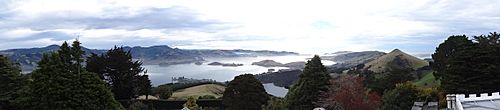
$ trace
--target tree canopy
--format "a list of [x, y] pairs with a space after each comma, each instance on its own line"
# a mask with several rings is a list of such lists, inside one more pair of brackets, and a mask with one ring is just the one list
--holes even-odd
[[498, 85], [500, 82], [500, 47], [499, 34], [495, 32], [488, 35], [473, 36], [473, 41], [468, 39], [465, 35], [461, 36], [451, 36], [436, 48], [436, 52], [432, 55], [434, 62], [430, 64], [436, 72], [436, 77], [441, 80], [441, 84], [445, 93], [474, 93], [495, 92], [499, 91]]
[[81, 50], [80, 42], [74, 41], [71, 48], [66, 42], [61, 46], [59, 51], [46, 54], [44, 54], [42, 60], [38, 63], [38, 67], [32, 74], [32, 81], [29, 86], [28, 98], [25, 103], [28, 103], [27, 109], [47, 110], [60, 109], [71, 109], [94, 110], [100, 110], [104, 109], [115, 110], [124, 109], [113, 97], [109, 89], [106, 88], [103, 81], [99, 79], [97, 75], [84, 70], [81, 64], [83, 61], [82, 55], [85, 53]]
[[381, 110], [407, 110], [411, 109], [414, 103], [414, 101], [417, 101], [418, 97], [418, 92], [419, 92], [416, 86], [411, 84], [412, 83], [401, 83], [403, 84], [398, 84], [395, 89], [390, 90], [385, 92], [383, 96], [383, 102], [381, 108]]
[[312, 59], [307, 62], [305, 67], [303, 73], [299, 75], [299, 79], [290, 89], [285, 98], [287, 103], [287, 107], [292, 110], [312, 109], [316, 107], [313, 103], [318, 101], [321, 93], [328, 90], [329, 80], [331, 79], [326, 69], [322, 63], [319, 56], [315, 55]]
[[252, 74], [245, 74], [237, 76], [228, 84], [228, 85], [223, 94], [223, 104], [226, 105], [227, 109], [230, 110], [261, 110], [262, 106], [266, 105], [268, 100], [269, 100], [269, 97], [262, 84]]
[[331, 84], [328, 91], [322, 94], [324, 96], [318, 101], [318, 105], [325, 108], [329, 110], [377, 110], [381, 103], [381, 97], [376, 93], [364, 87], [363, 78], [356, 75], [344, 75], [337, 78], [332, 79], [330, 82]]
[[156, 87], [153, 92], [155, 95], [159, 96], [160, 99], [167, 99], [172, 95], [173, 91], [171, 87], [168, 86], [170, 85], [161, 85], [157, 87]]
[[14, 100], [19, 97], [19, 93], [23, 86], [25, 86], [25, 81], [21, 73], [21, 71], [18, 65], [10, 61], [9, 60], [8, 58], [3, 56], [4, 55], [0, 55], [0, 106], [0, 110], [10, 110], [19, 109], [17, 105], [16, 106]]
[[104, 54], [100, 55], [93, 54], [88, 58], [87, 63], [86, 70], [92, 72], [97, 73], [102, 80], [106, 81], [108, 85], [111, 89], [114, 94], [116, 99], [131, 99], [136, 97], [140, 95], [145, 95], [150, 94], [151, 85], [148, 76], [144, 74], [140, 74], [145, 70], [141, 66], [143, 62], [137, 61], [133, 61], [130, 51], [126, 51], [121, 47], [116, 47], [116, 46]]

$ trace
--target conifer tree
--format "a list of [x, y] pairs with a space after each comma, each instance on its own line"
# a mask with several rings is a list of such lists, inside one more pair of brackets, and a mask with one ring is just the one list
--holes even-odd
[[310, 110], [316, 107], [313, 102], [317, 102], [320, 98], [320, 94], [328, 90], [329, 80], [331, 79], [320, 59], [316, 54], [312, 59], [307, 62], [303, 72], [299, 77], [299, 79], [291, 88], [287, 94], [285, 98], [287, 103], [287, 107], [292, 110]]
[[148, 99], [150, 94], [152, 93], [152, 88], [151, 81], [149, 79], [149, 75], [141, 75], [143, 76], [138, 76], [137, 83], [136, 83], [137, 85], [136, 89], [139, 95], [146, 95], [146, 99]]
[[3, 56], [4, 55], [0, 55], [0, 106], [0, 110], [12, 110], [19, 109], [15, 104], [14, 100], [19, 97], [19, 93], [18, 93], [22, 88], [24, 85], [24, 79], [22, 76], [21, 71], [18, 65], [14, 63], [10, 62], [8, 58]]
[[95, 54], [93, 54], [88, 58], [87, 63], [86, 70], [92, 72], [97, 73], [102, 80], [106, 81], [108, 85], [111, 89], [114, 94], [116, 99], [131, 99], [136, 97], [139, 95], [145, 95], [151, 91], [151, 85], [149, 80], [147, 76], [139, 74], [145, 70], [141, 66], [143, 62], [137, 61], [133, 61], [130, 51], [126, 51], [121, 47], [116, 47], [115, 47], [104, 54], [99, 56]]
[[434, 61], [430, 63], [430, 66], [436, 71], [434, 74], [438, 79], [441, 78], [442, 74], [444, 74], [444, 70], [447, 68], [447, 64], [451, 61], [449, 61], [451, 56], [456, 53], [462, 48], [464, 48], [472, 45], [474, 43], [470, 40], [468, 40], [468, 38], [464, 35], [460, 35], [456, 36], [451, 36], [437, 47], [435, 53], [431, 55]]
[[48, 110], [72, 109], [91, 110], [101, 110], [105, 109], [110, 110], [118, 110], [123, 108], [113, 97], [109, 89], [106, 88], [103, 81], [99, 79], [95, 73], [91, 73], [84, 70], [82, 68], [81, 62], [83, 61], [82, 57], [84, 53], [81, 49], [79, 41], [75, 41], [70, 48], [65, 41], [59, 51], [46, 54], [43, 55], [42, 60], [38, 63], [38, 67], [32, 74], [32, 82], [29, 87], [30, 92], [29, 93], [30, 97], [29, 101], [30, 105], [27, 109]]
[[474, 36], [474, 42], [468, 40], [466, 36], [458, 37], [452, 36], [438, 47], [432, 56], [435, 62], [430, 64], [437, 72], [436, 77], [441, 80], [441, 85], [445, 93], [456, 93], [469, 94], [476, 93], [495, 92], [499, 91], [498, 84], [500, 81], [500, 34], [496, 33], [491, 33], [488, 35]]

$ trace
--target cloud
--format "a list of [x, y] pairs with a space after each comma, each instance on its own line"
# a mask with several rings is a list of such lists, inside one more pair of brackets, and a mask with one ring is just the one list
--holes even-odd
[[373, 50], [389, 51], [395, 48], [421, 55], [433, 52], [436, 46], [449, 36], [457, 34], [475, 35], [486, 34], [500, 29], [500, 8], [496, 8], [500, 2], [493, 0], [476, 1], [458, 0], [387, 0], [383, 1], [361, 0], [339, 1], [303, 0], [290, 1], [280, 0], [254, 0], [250, 1], [236, 0], [197, 0], [193, 1], [179, 0], [152, 0], [147, 2], [134, 0], [76, 0], [72, 1], [56, 0], [8, 0], [0, 2], [0, 44], [0, 49], [23, 47], [43, 46], [73, 39], [78, 35], [86, 47], [95, 48], [109, 48], [115, 45], [146, 46], [157, 45], [168, 45], [181, 48], [188, 48], [257, 49], [293, 51], [305, 53], [321, 53], [348, 50], [354, 51]]
[[111, 9], [106, 9], [111, 13], [106, 13], [106, 15], [99, 15], [87, 14], [76, 11], [69, 11], [55, 12], [49, 15], [32, 16], [33, 18], [26, 19], [25, 16], [18, 15], [5, 18], [3, 25], [0, 28], [16, 28], [20, 27], [33, 29], [36, 30], [61, 29], [107, 29], [111, 28], [116, 29], [136, 30], [141, 29], [188, 29], [201, 28], [209, 30], [212, 25], [217, 25], [219, 22], [207, 20], [201, 20], [196, 17], [196, 14], [188, 12], [188, 11], [180, 7], [172, 7], [168, 8], [151, 8], [142, 10], [137, 14], [128, 14], [131, 12], [124, 12], [119, 10], [128, 10], [123, 8]]

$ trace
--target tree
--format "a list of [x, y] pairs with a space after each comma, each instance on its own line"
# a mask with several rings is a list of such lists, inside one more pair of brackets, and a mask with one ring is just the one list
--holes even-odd
[[172, 88], [167, 85], [161, 85], [159, 86], [154, 89], [154, 94], [158, 96], [159, 96], [160, 99], [167, 99], [171, 96], [173, 92]]
[[396, 85], [396, 84], [414, 80], [416, 78], [414, 74], [415, 73], [413, 69], [409, 67], [400, 67], [396, 65], [398, 61], [399, 60], [395, 60], [388, 65], [389, 66], [385, 73], [374, 73], [370, 71], [366, 71], [362, 74], [366, 79], [365, 83], [367, 87], [373, 89], [377, 94], [378, 92], [381, 96], [387, 90], [395, 89]]
[[285, 102], [283, 98], [275, 97], [271, 97], [269, 101], [268, 100], [268, 104], [263, 107], [263, 110], [286, 110], [286, 107]]
[[116, 47], [116, 46], [105, 54], [98, 56], [100, 55], [93, 54], [88, 58], [87, 63], [86, 70], [92, 72], [97, 73], [102, 80], [106, 81], [108, 85], [111, 89], [114, 94], [116, 99], [131, 99], [136, 97], [139, 95], [144, 95], [148, 93], [149, 89], [151, 89], [150, 82], [147, 76], [139, 74], [145, 70], [141, 66], [143, 62], [137, 61], [133, 61], [130, 51], [124, 51], [122, 47]]
[[266, 104], [269, 98], [269, 97], [264, 88], [262, 84], [251, 74], [244, 74], [242, 75], [236, 76], [228, 85], [223, 94], [223, 104], [226, 105], [227, 109], [230, 110], [259, 110], [263, 109], [261, 107]]
[[149, 75], [145, 75], [145, 74], [141, 76], [138, 76], [137, 82], [136, 85], [137, 83], [137, 88], [136, 88], [138, 92], [139, 95], [146, 95], [146, 99], [148, 99], [148, 97], [152, 92], [152, 88], [151, 81], [149, 79]]
[[363, 78], [356, 75], [345, 75], [338, 78], [330, 80], [331, 86], [330, 84], [328, 92], [323, 93], [321, 99], [316, 103], [320, 106], [330, 110], [377, 110], [381, 102], [381, 97], [376, 93], [365, 88], [363, 82]]
[[216, 99], [216, 97], [212, 95], [202, 95], [204, 96], [199, 96], [198, 99]]
[[416, 86], [412, 84], [409, 82], [406, 83], [398, 84], [395, 89], [390, 90], [385, 92], [383, 96], [383, 101], [381, 109], [384, 110], [407, 110], [411, 109], [414, 103], [414, 102], [418, 100], [418, 95], [419, 91]]
[[19, 97], [20, 94], [18, 93], [24, 86], [25, 81], [23, 77], [22, 76], [21, 71], [18, 65], [14, 63], [10, 62], [8, 58], [3, 56], [4, 55], [0, 55], [0, 89], [1, 87], [0, 91], [0, 110], [8, 110], [21, 109], [15, 104], [14, 100]]
[[438, 47], [433, 55], [434, 63], [432, 63], [432, 67], [437, 71], [436, 76], [441, 82], [442, 87], [445, 93], [467, 93], [465, 94], [473, 93], [496, 92], [500, 90], [498, 87], [498, 83], [500, 83], [500, 43], [499, 39], [500, 35], [497, 33], [491, 33], [488, 35], [474, 36], [474, 42], [469, 40], [464, 36], [459, 39], [452, 36]]
[[189, 97], [185, 104], [183, 106], [189, 109], [190, 110], [198, 110], [201, 108], [197, 105], [196, 100], [194, 97]]
[[32, 74], [32, 81], [29, 86], [29, 99], [26, 100], [29, 105], [28, 109], [39, 109], [43, 110], [62, 109], [77, 109], [100, 110], [104, 109], [117, 110], [124, 108], [114, 99], [112, 94], [105, 86], [103, 81], [99, 79], [96, 74], [85, 71], [80, 63], [83, 62], [82, 56], [84, 53], [81, 49], [80, 42], [74, 40], [72, 47], [69, 47], [66, 42], [63, 44], [58, 52], [53, 52], [48, 54], [44, 54], [40, 62], [38, 62], [38, 67]]
[[312, 103], [318, 101], [320, 97], [320, 93], [324, 92], [328, 90], [328, 85], [330, 78], [325, 67], [324, 66], [321, 62], [321, 59], [316, 54], [312, 59], [307, 62], [303, 72], [304, 73], [300, 74], [299, 79], [291, 88], [287, 94], [285, 98], [285, 99], [287, 103], [287, 107], [292, 110], [298, 110], [307, 109], [309, 110], [315, 108], [315, 105]]
[[433, 74], [437, 77], [436, 78], [440, 79], [442, 78], [442, 74], [446, 73], [444, 72], [447, 67], [447, 65], [449, 62], [449, 58], [454, 54], [458, 52], [462, 48], [470, 46], [474, 43], [470, 40], [464, 35], [459, 35], [457, 36], [450, 36], [445, 42], [440, 44], [436, 49], [435, 53], [433, 54], [432, 55], [433, 62], [430, 63], [430, 65], [434, 71], [437, 71]]

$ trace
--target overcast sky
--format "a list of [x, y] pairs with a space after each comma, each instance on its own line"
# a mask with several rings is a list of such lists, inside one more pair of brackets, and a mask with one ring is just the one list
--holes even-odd
[[91, 48], [108, 49], [115, 45], [136, 46], [168, 45], [173, 47], [189, 49], [237, 49], [280, 50], [307, 53], [326, 53], [345, 50], [354, 51], [372, 50], [389, 51], [395, 48], [414, 54], [428, 54], [433, 52], [436, 46], [449, 36], [457, 34], [475, 35], [486, 34], [500, 29], [500, 1], [496, 0], [347, 0], [340, 1], [326, 0], [193, 0], [28, 0], [0, 0], [0, 50], [16, 48], [42, 47], [52, 44], [59, 44], [63, 41], [72, 40], [79, 36], [84, 46]]

